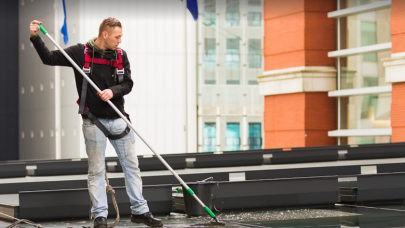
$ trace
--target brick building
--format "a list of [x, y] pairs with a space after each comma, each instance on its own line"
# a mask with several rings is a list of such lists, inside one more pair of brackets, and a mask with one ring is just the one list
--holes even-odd
[[264, 34], [263, 42], [264, 52], [264, 73], [258, 77], [260, 93], [265, 96], [263, 121], [264, 135], [264, 148], [297, 147], [348, 144], [380, 143], [405, 141], [405, 121], [403, 117], [405, 110], [404, 96], [405, 90], [405, 1], [399, 0], [378, 1], [373, 0], [264, 0], [263, 6]]

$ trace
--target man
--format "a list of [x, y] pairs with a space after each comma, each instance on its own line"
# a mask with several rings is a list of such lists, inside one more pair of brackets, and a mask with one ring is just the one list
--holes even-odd
[[[131, 91], [133, 84], [129, 62], [126, 52], [118, 48], [122, 35], [122, 27], [120, 21], [114, 18], [107, 18], [100, 24], [98, 37], [88, 41], [86, 45], [79, 44], [68, 47], [65, 51], [79, 67], [85, 69], [87, 74], [96, 85], [100, 88], [101, 92], [97, 93], [95, 89], [87, 85], [83, 76], [73, 67], [80, 103], [79, 113], [83, 116], [83, 131], [89, 163], [88, 172], [88, 187], [92, 205], [91, 213], [95, 219], [94, 228], [107, 228], [107, 221], [108, 209], [105, 178], [105, 154], [107, 135], [118, 156], [125, 175], [126, 189], [131, 205], [131, 221], [135, 223], [143, 223], [149, 226], [163, 226], [162, 221], [153, 217], [142, 194], [142, 182], [134, 145], [135, 141], [134, 132], [129, 130], [126, 124], [106, 101], [110, 100], [124, 115], [124, 96]], [[38, 35], [40, 21], [35, 20], [30, 23], [30, 39], [43, 63], [47, 65], [72, 67], [72, 65], [59, 50], [50, 51]]]

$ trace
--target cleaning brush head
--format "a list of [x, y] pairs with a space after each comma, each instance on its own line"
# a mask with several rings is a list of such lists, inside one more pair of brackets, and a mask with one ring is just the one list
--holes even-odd
[[215, 221], [211, 221], [211, 225], [225, 225], [225, 222], [223, 222], [219, 221], [217, 217], [214, 218]]

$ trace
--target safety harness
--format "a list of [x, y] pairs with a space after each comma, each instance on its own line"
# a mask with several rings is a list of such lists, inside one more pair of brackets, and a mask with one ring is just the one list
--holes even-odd
[[[116, 68], [116, 80], [118, 84], [122, 84], [124, 77], [124, 72], [122, 54], [122, 49], [118, 48], [117, 51], [116, 59], [109, 59], [95, 58], [90, 55], [87, 44], [86, 43], [84, 51], [84, 61], [83, 72], [90, 78], [91, 69], [90, 64], [99, 64], [108, 65], [112, 67]], [[127, 126], [125, 130], [120, 134], [116, 135], [112, 135], [96, 117], [90, 112], [89, 108], [85, 106], [87, 91], [88, 84], [87, 80], [83, 79], [81, 95], [81, 98], [76, 101], [79, 105], [79, 114], [86, 115], [90, 121], [94, 124], [103, 132], [105, 136], [112, 140], [116, 140], [121, 138], [125, 136], [130, 132], [130, 128]]]

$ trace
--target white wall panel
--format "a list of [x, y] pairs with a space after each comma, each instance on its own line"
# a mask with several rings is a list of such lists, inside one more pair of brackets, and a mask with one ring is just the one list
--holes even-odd
[[[180, 0], [147, 0], [127, 1], [88, 0], [84, 1], [66, 1], [69, 39], [68, 46], [78, 43], [86, 43], [89, 39], [97, 36], [99, 25], [103, 19], [109, 16], [118, 18], [122, 22], [124, 35], [120, 46], [128, 53], [134, 82], [133, 90], [126, 98], [126, 110], [131, 116], [133, 124], [144, 139], [159, 153], [180, 153], [196, 151], [196, 80], [195, 66], [196, 56], [196, 24], [187, 10], [187, 14], [183, 4]], [[54, 34], [55, 21], [54, 0], [45, 0], [41, 1], [24, 1], [24, 6], [20, 6], [20, 76], [19, 90], [20, 98], [20, 150], [21, 158], [56, 158], [57, 129], [55, 127], [56, 107], [60, 107], [61, 132], [61, 158], [86, 157], [81, 127], [82, 121], [77, 112], [78, 107], [75, 102], [78, 96], [74, 83], [73, 69], [63, 67], [55, 71], [54, 67], [44, 66], [29, 41], [29, 22], [34, 19], [41, 20], [47, 31], [64, 47], [61, 36]], [[138, 138], [136, 146], [138, 154], [147, 154], [151, 153]], [[60, 100], [55, 100], [56, 94], [55, 74], [60, 74]], [[107, 148], [107, 156], [116, 156], [110, 144]], [[55, 49], [45, 36], [41, 36], [49, 49]], [[186, 66], [186, 32], [187, 30], [187, 69]], [[189, 135], [185, 131], [185, 125], [188, 125]], [[31, 84], [34, 88], [34, 93], [30, 92]], [[20, 94], [23, 86], [26, 94]], [[188, 21], [186, 30], [185, 17]], [[34, 138], [29, 134], [34, 131]], [[39, 137], [43, 131], [43, 138]], [[33, 11], [34, 7], [40, 9]], [[25, 50], [21, 50], [22, 44]], [[21, 138], [23, 131], [25, 136]]]
[[[126, 110], [131, 116], [132, 121], [138, 132], [158, 153], [183, 153], [187, 151], [186, 144], [186, 133], [184, 129], [186, 124], [185, 33], [185, 9], [181, 1], [175, 0], [160, 0], [150, 1], [146, 0], [130, 1], [93, 1], [81, 1], [82, 9], [86, 9], [86, 13], [81, 12], [82, 27], [80, 28], [82, 41], [86, 41], [91, 38], [97, 36], [99, 23], [107, 16], [115, 17], [120, 20], [123, 26], [123, 35], [121, 47], [128, 53], [134, 82], [133, 92], [126, 96]], [[188, 79], [190, 89], [188, 97], [193, 96], [189, 104], [189, 112], [195, 109], [195, 81], [190, 79], [195, 77], [195, 57], [188, 61], [189, 67]], [[187, 17], [192, 23], [186, 28], [194, 33], [189, 34], [188, 47], [191, 56], [195, 56], [195, 23], [192, 20], [191, 15], [187, 12]], [[142, 154], [152, 154], [141, 142], [137, 139], [137, 153]], [[196, 122], [196, 114], [188, 116], [193, 126]], [[107, 156], [116, 155], [109, 145]], [[196, 147], [195, 137], [196, 133], [192, 133], [195, 135], [190, 137], [191, 143]], [[195, 128], [188, 129], [195, 132]]]

